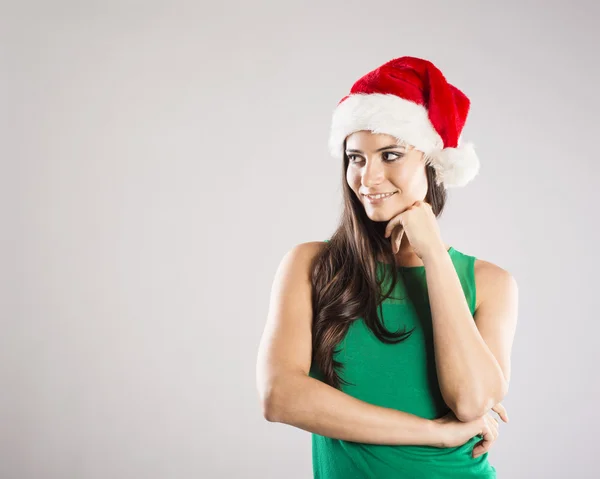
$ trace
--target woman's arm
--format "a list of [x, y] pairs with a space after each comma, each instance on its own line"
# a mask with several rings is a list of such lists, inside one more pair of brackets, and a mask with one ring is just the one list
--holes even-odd
[[356, 442], [391, 445], [429, 445], [437, 447], [443, 447], [441, 428], [433, 421], [401, 411], [370, 404], [357, 399], [312, 377], [300, 374], [286, 374], [275, 388], [268, 404], [266, 418], [271, 421], [286, 423], [310, 432], [333, 438]]
[[[445, 250], [439, 249], [423, 256], [432, 315], [435, 354], [439, 385], [445, 401], [460, 420], [468, 421], [483, 415], [503, 399], [508, 390], [510, 370], [510, 354], [517, 318], [517, 286], [513, 277], [506, 271], [489, 263], [485, 273], [486, 292], [474, 316], [470, 312], [462, 287], [451, 258]], [[484, 288], [480, 287], [477, 294], [483, 293]]]
[[431, 445], [439, 444], [438, 423], [393, 409], [384, 408], [361, 401], [333, 387], [309, 376], [312, 353], [312, 285], [310, 279], [310, 269], [314, 258], [326, 243], [320, 242], [311, 242], [296, 246], [284, 256], [276, 273], [272, 288], [268, 317], [259, 348], [256, 373], [257, 386], [265, 417], [270, 421], [286, 423], [312, 432], [334, 438], [365, 443]]

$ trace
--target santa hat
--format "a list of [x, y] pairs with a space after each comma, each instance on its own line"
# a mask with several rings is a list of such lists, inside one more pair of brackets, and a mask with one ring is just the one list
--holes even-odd
[[329, 142], [330, 153], [336, 158], [343, 159], [344, 142], [347, 136], [355, 131], [364, 130], [392, 135], [398, 139], [400, 144], [411, 145], [424, 153], [425, 162], [435, 169], [437, 183], [449, 187], [459, 187], [465, 185], [479, 173], [479, 161], [472, 143], [459, 144], [463, 127], [469, 111], [470, 101], [464, 93], [447, 82], [441, 71], [429, 61], [413, 57], [405, 56], [391, 60], [360, 78], [352, 87], [349, 94], [341, 99], [333, 113]]

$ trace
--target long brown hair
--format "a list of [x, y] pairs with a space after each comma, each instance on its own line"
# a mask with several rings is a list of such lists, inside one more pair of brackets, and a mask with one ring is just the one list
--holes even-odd
[[[322, 253], [315, 258], [311, 271], [313, 316], [312, 337], [312, 360], [322, 373], [324, 382], [339, 389], [342, 382], [348, 384], [337, 371], [343, 371], [343, 364], [334, 359], [335, 348], [345, 335], [351, 323], [361, 317], [378, 339], [388, 344], [398, 343], [408, 338], [413, 331], [390, 332], [380, 321], [376, 311], [384, 299], [388, 298], [398, 282], [398, 270], [402, 276], [402, 269], [390, 268], [392, 282], [386, 293], [381, 290], [382, 279], [377, 277], [377, 258], [383, 258], [383, 262], [394, 265], [395, 259], [389, 238], [384, 237], [386, 222], [373, 222], [366, 214], [364, 207], [346, 181], [346, 172], [349, 160], [344, 152], [342, 175], [344, 206], [339, 224]], [[425, 199], [431, 206], [435, 216], [439, 217], [446, 203], [447, 193], [443, 183], [437, 184], [434, 168], [429, 164], [429, 158], [424, 155], [428, 187]]]

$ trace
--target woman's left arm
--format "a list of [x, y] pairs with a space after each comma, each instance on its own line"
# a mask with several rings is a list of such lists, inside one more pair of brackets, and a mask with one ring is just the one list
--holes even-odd
[[510, 273], [495, 265], [485, 262], [479, 273], [477, 293], [482, 299], [473, 316], [470, 311], [461, 284], [450, 255], [443, 247], [421, 257], [425, 266], [427, 284], [432, 316], [435, 357], [439, 384], [444, 400], [461, 421], [470, 421], [485, 414], [506, 396], [510, 378], [510, 357], [517, 319], [518, 290], [516, 281]]

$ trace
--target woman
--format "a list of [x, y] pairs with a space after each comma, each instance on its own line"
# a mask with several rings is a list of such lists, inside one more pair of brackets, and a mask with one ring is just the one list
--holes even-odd
[[468, 255], [443, 242], [436, 219], [444, 209], [447, 188], [464, 186], [479, 173], [479, 161], [471, 144], [457, 145], [471, 104], [465, 94], [447, 82], [442, 73], [428, 60], [405, 56], [390, 61], [359, 79], [334, 110], [329, 144], [332, 155], [344, 165], [344, 209], [341, 222], [329, 241], [299, 244], [284, 256], [273, 283], [268, 320], [261, 342], [257, 366], [257, 382], [267, 420], [290, 424], [311, 432], [314, 477], [326, 479], [371, 478], [495, 478], [496, 470], [488, 461], [488, 450], [498, 436], [498, 422], [489, 411], [493, 410], [507, 423], [507, 413], [500, 403], [508, 391], [510, 375], [510, 354], [517, 318], [517, 285], [510, 273], [492, 263]]

